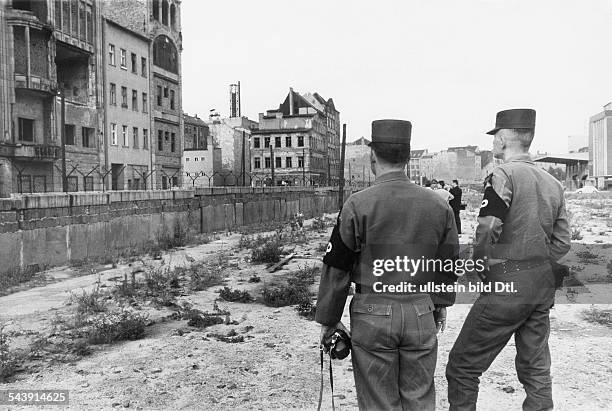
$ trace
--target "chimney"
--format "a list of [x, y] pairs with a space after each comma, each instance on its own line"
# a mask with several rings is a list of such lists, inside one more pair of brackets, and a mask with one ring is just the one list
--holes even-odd
[[294, 113], [294, 105], [293, 94], [293, 90], [290, 86], [289, 93], [289, 114], [291, 117]]

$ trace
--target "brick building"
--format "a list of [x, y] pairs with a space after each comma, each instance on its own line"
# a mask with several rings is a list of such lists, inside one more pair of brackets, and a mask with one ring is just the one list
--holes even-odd
[[100, 184], [96, 174], [100, 161], [100, 133], [102, 129], [102, 75], [99, 64], [101, 60], [100, 11], [98, 3], [92, 0], [71, 1], [47, 0], [36, 1], [11, 0], [0, 3], [0, 195], [5, 197], [14, 192], [62, 191], [62, 181], [60, 164], [62, 125], [59, 93], [63, 92], [65, 99], [65, 119], [67, 187], [71, 191], [100, 189]]
[[[258, 176], [254, 184], [279, 185], [325, 185], [329, 183], [330, 172], [327, 118], [326, 113], [318, 109], [301, 95], [290, 88], [289, 94], [277, 110], [268, 110], [266, 114], [260, 113], [259, 118], [259, 129], [252, 132], [251, 164], [253, 173]], [[271, 177], [274, 169], [274, 178]]]
[[183, 187], [208, 187], [213, 185], [213, 179], [216, 168], [215, 155], [220, 155], [220, 150], [215, 150], [212, 137], [207, 124], [197, 116], [190, 116], [184, 112], [183, 116], [184, 122], [184, 140], [183, 163], [184, 178], [183, 179]]

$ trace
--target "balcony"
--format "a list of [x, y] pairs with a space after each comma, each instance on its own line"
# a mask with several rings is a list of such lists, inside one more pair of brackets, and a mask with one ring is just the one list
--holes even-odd
[[53, 81], [49, 79], [37, 76], [30, 75], [28, 79], [28, 75], [20, 74], [15, 73], [15, 88], [29, 89], [30, 90], [43, 92], [47, 93], [54, 94], [57, 89], [57, 82]]
[[0, 143], [0, 156], [41, 161], [53, 161], [58, 160], [61, 156], [61, 147], [59, 146], [44, 144], [22, 144]]

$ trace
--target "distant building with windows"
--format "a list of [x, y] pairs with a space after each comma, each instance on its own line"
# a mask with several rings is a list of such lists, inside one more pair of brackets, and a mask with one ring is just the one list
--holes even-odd
[[411, 150], [410, 157], [407, 168], [409, 178], [414, 182], [420, 184], [422, 183], [422, 179], [423, 175], [421, 168], [421, 158], [428, 153], [427, 148], [422, 150]]
[[215, 168], [215, 153], [220, 154], [220, 150], [215, 150], [212, 138], [210, 134], [208, 125], [201, 119], [197, 116], [190, 116], [184, 112], [183, 116], [184, 122], [184, 140], [183, 163], [184, 178], [183, 179], [183, 187], [208, 187], [214, 185], [214, 173], [219, 170]]
[[609, 189], [612, 185], [612, 102], [603, 107], [603, 111], [591, 117], [589, 121], [589, 174], [594, 180], [596, 187], [603, 189]]

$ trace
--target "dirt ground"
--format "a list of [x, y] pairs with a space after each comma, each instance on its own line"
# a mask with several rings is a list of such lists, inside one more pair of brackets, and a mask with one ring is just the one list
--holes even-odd
[[[220, 308], [229, 310], [234, 324], [199, 329], [187, 326], [187, 321], [170, 319], [172, 311], [143, 307], [154, 321], [143, 339], [96, 347], [93, 354], [73, 361], [60, 362], [45, 360], [18, 374], [15, 381], [0, 385], [0, 389], [70, 389], [70, 409], [102, 409], [125, 408], [148, 409], [316, 409], [319, 387], [318, 325], [297, 315], [295, 307], [270, 308], [258, 303], [234, 303], [218, 301]], [[612, 231], [609, 212], [612, 202], [607, 199], [602, 208], [592, 208], [576, 200], [567, 206], [587, 223], [597, 237], [584, 239], [575, 248], [582, 251], [585, 246], [596, 256], [590, 260], [577, 256], [575, 249], [566, 257], [582, 285], [558, 291], [556, 307], [551, 312], [550, 344], [553, 364], [554, 399], [557, 410], [610, 410], [612, 391], [606, 388], [612, 378], [612, 328], [584, 321], [582, 312], [595, 302], [600, 309], [612, 309], [612, 286], [606, 265], [611, 261]], [[26, 344], [28, 335], [50, 329], [53, 317], [71, 309], [66, 304], [71, 292], [93, 288], [99, 274], [83, 275], [72, 268], [65, 267], [52, 270], [46, 274], [56, 280], [46, 285], [0, 297], [0, 321], [17, 336], [12, 343], [17, 346]], [[227, 271], [225, 285], [257, 294], [263, 285], [307, 265], [320, 264], [323, 252], [319, 250], [332, 232], [329, 226], [325, 232], [306, 231], [311, 239], [293, 250], [299, 256], [274, 274], [267, 273], [264, 265], [252, 265], [244, 260], [250, 252], [237, 248], [240, 234], [223, 235], [211, 243], [175, 250], [164, 255], [164, 261], [171, 265], [216, 258], [218, 253], [225, 253], [236, 267]], [[481, 379], [479, 409], [486, 410], [520, 409], [524, 394], [514, 370], [515, 347], [512, 340]], [[470, 304], [457, 304], [449, 309], [447, 330], [439, 336], [439, 353], [435, 379], [437, 394], [437, 409], [448, 409], [444, 371], [450, 350], [470, 308]], [[339, 409], [358, 409], [350, 359], [334, 362], [336, 405]], [[203, 310], [211, 310], [221, 285], [206, 290], [178, 297]], [[116, 268], [101, 267], [100, 283], [111, 286], [133, 267], [121, 265]], [[466, 233], [460, 237], [463, 244], [469, 242], [475, 225], [475, 209], [462, 214]], [[210, 333], [226, 333], [232, 330], [245, 337], [242, 343], [225, 343], [210, 337]], [[325, 378], [324, 409], [331, 409], [327, 369]], [[254, 273], [261, 277], [262, 283], [247, 282]], [[343, 321], [349, 323], [347, 303]]]

